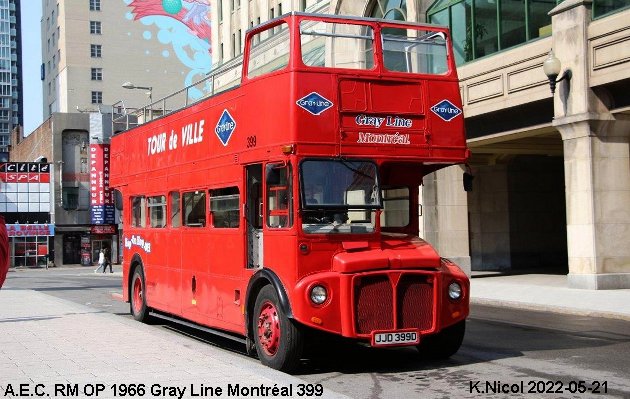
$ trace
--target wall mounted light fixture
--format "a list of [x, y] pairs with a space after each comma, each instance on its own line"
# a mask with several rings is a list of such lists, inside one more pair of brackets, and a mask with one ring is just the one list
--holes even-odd
[[571, 81], [572, 73], [570, 69], [566, 69], [560, 78], [561, 79], [556, 79], [560, 73], [561, 69], [561, 63], [559, 59], [555, 56], [552, 49], [551, 49], [546, 60], [543, 63], [543, 70], [545, 74], [548, 77], [552, 96], [555, 92], [556, 84], [564, 80]]

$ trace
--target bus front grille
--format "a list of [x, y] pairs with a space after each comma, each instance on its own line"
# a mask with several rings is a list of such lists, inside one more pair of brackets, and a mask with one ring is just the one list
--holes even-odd
[[390, 279], [389, 274], [381, 274], [361, 276], [355, 280], [354, 289], [355, 328], [357, 334], [368, 334], [376, 330], [388, 330], [416, 328], [423, 332], [433, 329], [434, 298], [433, 293], [433, 278], [426, 275], [408, 273], [403, 275], [398, 279]]
[[398, 324], [399, 328], [418, 328], [422, 331], [431, 329], [433, 324], [433, 288], [425, 276], [417, 275], [404, 275], [400, 280], [397, 287], [398, 307]]
[[367, 276], [360, 279], [360, 283], [355, 289], [355, 308], [357, 333], [362, 334], [368, 334], [374, 330], [389, 330], [393, 329], [393, 303], [392, 286], [387, 275], [377, 275], [375, 276]]

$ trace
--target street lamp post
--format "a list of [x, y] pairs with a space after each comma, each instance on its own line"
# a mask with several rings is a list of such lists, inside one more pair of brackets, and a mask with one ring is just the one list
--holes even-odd
[[152, 120], [152, 87], [150, 86], [137, 86], [132, 83], [128, 81], [122, 84], [122, 87], [126, 89], [132, 89], [147, 90], [147, 94], [149, 99], [149, 119]]

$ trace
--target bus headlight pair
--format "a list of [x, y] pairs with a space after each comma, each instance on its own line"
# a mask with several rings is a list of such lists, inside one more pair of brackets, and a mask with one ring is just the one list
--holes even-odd
[[315, 285], [311, 288], [310, 293], [310, 300], [316, 305], [320, 305], [324, 303], [327, 299], [328, 297], [327, 288], [322, 285]]

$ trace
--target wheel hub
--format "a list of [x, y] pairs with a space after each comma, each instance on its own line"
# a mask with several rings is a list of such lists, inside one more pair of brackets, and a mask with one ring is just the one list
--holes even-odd
[[267, 355], [272, 356], [276, 354], [278, 349], [281, 331], [280, 328], [276, 306], [269, 302], [265, 302], [260, 311], [257, 325], [259, 342], [262, 348]]
[[133, 289], [133, 304], [134, 310], [136, 314], [139, 313], [142, 307], [143, 299], [143, 295], [142, 282], [140, 278], [139, 277], [134, 280]]

